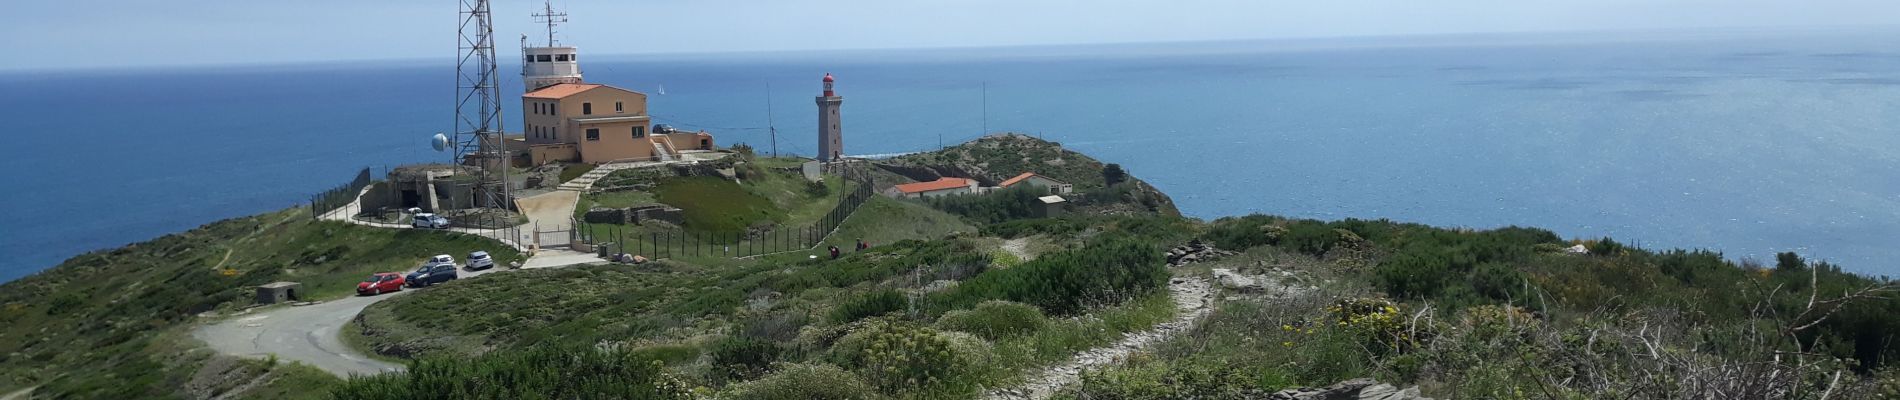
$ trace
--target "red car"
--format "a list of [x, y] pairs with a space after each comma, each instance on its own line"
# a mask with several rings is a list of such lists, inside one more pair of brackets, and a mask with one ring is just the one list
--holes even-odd
[[402, 290], [405, 284], [405, 279], [402, 274], [390, 272], [391, 273], [377, 273], [359, 283], [356, 290], [359, 295], [369, 295], [373, 296], [386, 292], [393, 292]]

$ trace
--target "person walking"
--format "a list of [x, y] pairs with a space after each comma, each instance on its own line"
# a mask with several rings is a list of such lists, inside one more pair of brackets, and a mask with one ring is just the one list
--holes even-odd
[[830, 255], [833, 260], [840, 258], [840, 250], [837, 246], [833, 245], [828, 248]]

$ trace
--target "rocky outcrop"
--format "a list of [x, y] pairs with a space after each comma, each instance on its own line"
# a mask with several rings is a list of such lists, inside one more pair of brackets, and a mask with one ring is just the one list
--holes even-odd
[[1380, 383], [1366, 378], [1345, 381], [1323, 388], [1300, 388], [1283, 390], [1269, 395], [1266, 399], [1273, 400], [1431, 400], [1420, 394], [1416, 387], [1401, 389], [1389, 384]]
[[1197, 262], [1210, 261], [1223, 257], [1238, 254], [1234, 252], [1217, 249], [1197, 239], [1188, 244], [1170, 249], [1167, 254], [1168, 266], [1177, 267]]
[[931, 181], [943, 177], [957, 177], [973, 179], [988, 187], [1025, 172], [1031, 172], [1073, 185], [1075, 193], [1066, 195], [1074, 213], [1094, 215], [1118, 215], [1155, 214], [1179, 216], [1179, 210], [1167, 195], [1132, 176], [1125, 176], [1125, 182], [1110, 186], [1103, 175], [1105, 164], [1088, 156], [1063, 148], [1060, 144], [1021, 134], [997, 134], [937, 151], [912, 154], [874, 162], [877, 169], [914, 181]]

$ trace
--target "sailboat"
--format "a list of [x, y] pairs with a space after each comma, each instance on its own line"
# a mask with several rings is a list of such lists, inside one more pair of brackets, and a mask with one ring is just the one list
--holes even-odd
[[660, 95], [665, 95], [666, 91], [663, 84], [659, 86], [657, 92]]

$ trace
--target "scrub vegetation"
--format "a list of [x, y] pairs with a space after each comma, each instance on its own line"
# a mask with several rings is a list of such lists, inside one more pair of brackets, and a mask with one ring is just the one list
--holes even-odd
[[[407, 372], [339, 380], [294, 364], [206, 355], [183, 331], [200, 314], [247, 306], [250, 286], [277, 280], [301, 280], [315, 297], [344, 295], [347, 283], [370, 271], [405, 269], [423, 256], [484, 248], [505, 261], [519, 255], [474, 237], [313, 222], [295, 211], [232, 220], [112, 251], [84, 255], [36, 276], [0, 286], [0, 391], [38, 385], [42, 396], [79, 398], [326, 397], [346, 399], [509, 398], [961, 399], [1039, 382], [1032, 378], [1071, 367], [1077, 355], [1149, 337], [1128, 356], [1086, 371], [1055, 396], [1076, 399], [1259, 399], [1284, 389], [1367, 377], [1441, 398], [1705, 398], [1874, 399], [1900, 395], [1893, 344], [1900, 308], [1889, 279], [1861, 276], [1787, 252], [1768, 264], [1699, 251], [1642, 249], [1606, 238], [1575, 240], [1536, 228], [1450, 229], [1380, 220], [1316, 221], [1257, 215], [1206, 221], [1179, 217], [1165, 198], [1126, 172], [1027, 137], [990, 138], [906, 160], [983, 174], [1029, 169], [1078, 184], [1080, 204], [1062, 218], [1031, 218], [1010, 202], [1022, 194], [925, 202], [874, 197], [826, 240], [846, 250], [836, 259], [817, 251], [797, 251], [746, 258], [669, 258], [636, 265], [601, 265], [498, 273], [378, 302], [345, 329], [346, 341], [412, 365]], [[768, 168], [736, 168], [740, 183], [718, 178], [664, 178], [643, 189], [657, 202], [705, 203], [720, 216], [689, 218], [688, 229], [745, 229], [760, 221], [801, 221], [808, 206], [824, 212], [847, 187], [812, 188], [799, 177]], [[637, 196], [593, 196], [601, 204], [647, 201]], [[1210, 293], [1181, 302], [1169, 290]]]
[[[355, 283], [374, 272], [407, 270], [433, 254], [465, 254], [473, 250], [487, 250], [502, 262], [520, 258], [512, 248], [482, 237], [434, 231], [377, 229], [336, 222], [310, 220], [308, 210], [296, 209], [226, 220], [144, 242], [75, 257], [54, 268], [0, 286], [0, 377], [0, 392], [31, 385], [41, 385], [36, 391], [80, 398], [149, 398], [192, 393], [193, 371], [202, 365], [235, 365], [221, 357], [190, 351], [189, 326], [205, 318], [254, 305], [253, 286], [278, 281], [302, 282], [304, 300], [320, 300], [352, 295]], [[334, 378], [315, 370], [259, 367], [222, 369], [219, 380], [264, 378], [261, 387], [298, 382], [335, 382]]]

